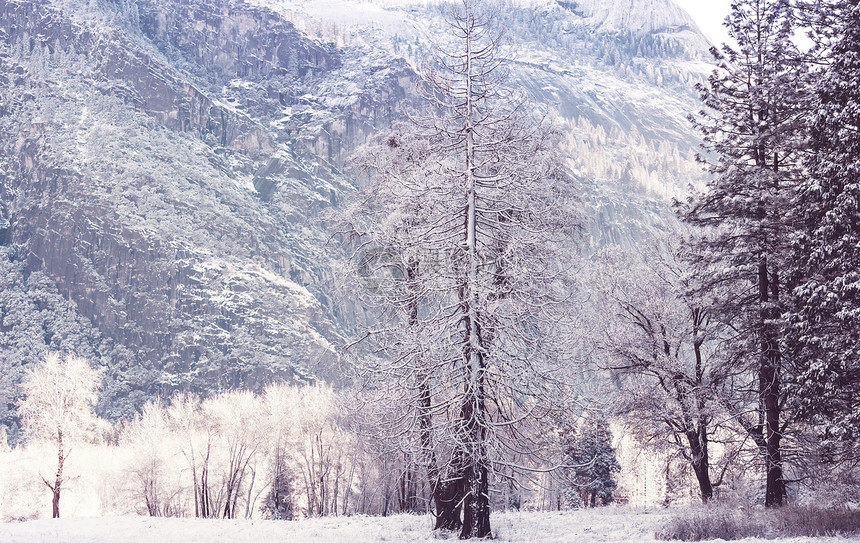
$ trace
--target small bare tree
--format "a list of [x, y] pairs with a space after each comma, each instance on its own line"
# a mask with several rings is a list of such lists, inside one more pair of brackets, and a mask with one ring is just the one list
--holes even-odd
[[193, 486], [195, 513], [195, 517], [213, 517], [217, 515], [217, 509], [213, 504], [210, 479], [212, 449], [215, 436], [214, 423], [210, 420], [206, 420], [202, 413], [201, 401], [198, 397], [181, 393], [174, 395], [168, 408], [168, 414], [171, 431], [177, 434], [182, 442], [181, 451], [186, 460], [191, 471]]
[[120, 438], [120, 443], [132, 451], [134, 456], [130, 467], [126, 472], [128, 480], [133, 486], [133, 497], [142, 498], [144, 507], [150, 516], [167, 516], [172, 513], [171, 497], [165, 486], [166, 473], [164, 455], [166, 451], [165, 442], [169, 435], [167, 416], [163, 407], [153, 400], [144, 405], [142, 412], [123, 428]]
[[639, 436], [649, 439], [666, 436], [672, 440], [676, 452], [688, 462], [696, 476], [702, 501], [707, 503], [713, 496], [714, 488], [720, 485], [732, 454], [727, 454], [716, 480], [712, 479], [713, 461], [708, 445], [718, 436], [729, 453], [736, 448], [725, 441], [733, 438], [737, 430], [735, 411], [728, 406], [732, 379], [736, 372], [735, 361], [723, 348], [725, 327], [711, 320], [707, 300], [691, 294], [691, 276], [676, 259], [671, 248], [660, 247], [634, 256], [625, 256], [617, 249], [606, 249], [595, 258], [600, 264], [595, 281], [607, 307], [611, 308], [606, 321], [596, 324], [599, 366], [611, 371], [619, 392], [618, 407]]
[[237, 518], [237, 508], [242, 498], [246, 500], [245, 517], [251, 515], [250, 503], [256, 476], [258, 453], [264, 441], [264, 429], [258, 413], [262, 402], [250, 391], [232, 391], [209, 398], [202, 403], [203, 416], [214, 424], [214, 431], [217, 436], [222, 452], [224, 464], [221, 468], [221, 485], [218, 495], [217, 505], [212, 512], [216, 515], [229, 519]]
[[99, 372], [91, 368], [86, 360], [69, 354], [63, 361], [58, 353], [49, 353], [43, 362], [27, 374], [21, 386], [24, 395], [19, 410], [25, 432], [31, 439], [43, 439], [56, 445], [58, 461], [56, 474], [53, 483], [42, 476], [43, 483], [52, 491], [52, 517], [60, 517], [59, 503], [64, 480], [64, 464], [70, 452], [69, 444], [81, 438], [97, 419], [92, 408], [98, 397], [97, 393], [101, 386], [101, 377]]

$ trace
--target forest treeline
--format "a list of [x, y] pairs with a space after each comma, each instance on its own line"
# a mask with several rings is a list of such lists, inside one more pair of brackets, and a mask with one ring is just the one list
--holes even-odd
[[[426, 513], [430, 508], [431, 490], [416, 461], [396, 443], [386, 442], [356, 400], [357, 390], [337, 391], [325, 384], [297, 386], [276, 383], [260, 393], [230, 391], [203, 398], [181, 392], [165, 401], [150, 400], [136, 417], [113, 424], [97, 416], [93, 409], [103, 379], [84, 359], [51, 353], [26, 377], [20, 411], [28, 443], [0, 450], [4, 468], [0, 472], [0, 487], [4, 492], [0, 513], [5, 521], [37, 518], [50, 502], [54, 518], [84, 509], [88, 513], [211, 518], [261, 518], [279, 520], [361, 514], [383, 516], [398, 513]], [[556, 433], [554, 443], [545, 452], [580, 466], [558, 474], [549, 485], [509, 485], [491, 500], [500, 509], [553, 509], [611, 503], [614, 499], [614, 474], [619, 468], [605, 420], [582, 425], [572, 421]], [[596, 453], [602, 461], [591, 462]]]

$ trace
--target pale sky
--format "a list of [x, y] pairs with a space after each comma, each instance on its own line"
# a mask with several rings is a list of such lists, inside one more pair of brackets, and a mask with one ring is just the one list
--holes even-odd
[[709, 39], [712, 43], [719, 46], [725, 41], [729, 41], [725, 28], [722, 24], [730, 10], [731, 0], [674, 0], [678, 5], [689, 13], [702, 31]]

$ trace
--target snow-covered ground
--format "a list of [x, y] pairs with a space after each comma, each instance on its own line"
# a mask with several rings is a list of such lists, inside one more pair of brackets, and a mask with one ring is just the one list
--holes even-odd
[[[291, 522], [254, 520], [216, 520], [134, 517], [49, 519], [0, 525], [0, 541], [5, 543], [124, 542], [192, 543], [233, 542], [265, 543], [269, 542], [372, 543], [376, 542], [403, 543], [439, 541], [441, 535], [432, 533], [432, 520], [429, 516], [398, 515], [389, 517], [346, 517], [314, 519]], [[493, 532], [500, 541], [539, 543], [654, 542], [654, 530], [668, 514], [667, 510], [639, 510], [621, 507], [608, 507], [603, 509], [541, 513], [497, 513], [492, 516]], [[835, 537], [822, 538], [797, 538], [774, 540], [784, 543], [834, 543], [858, 540]], [[743, 543], [759, 543], [769, 540], [745, 539]]]

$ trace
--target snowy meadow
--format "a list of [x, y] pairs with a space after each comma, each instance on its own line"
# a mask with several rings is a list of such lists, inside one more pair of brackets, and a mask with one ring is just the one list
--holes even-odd
[[[130, 543], [156, 541], [184, 541], [190, 543], [229, 541], [239, 543], [288, 541], [297, 543], [418, 542], [447, 539], [446, 535], [432, 532], [433, 519], [426, 515], [396, 515], [388, 517], [374, 517], [360, 516], [304, 520], [296, 522], [207, 520], [193, 519], [151, 519], [135, 517], [61, 519], [58, 523], [47, 520], [16, 524], [8, 524], [0, 526], [0, 540], [8, 543], [47, 541], [59, 543], [85, 541], [96, 543], [121, 540]], [[601, 541], [612, 542], [653, 541], [654, 522], [665, 514], [612, 508], [597, 513], [586, 511], [555, 513], [500, 513], [494, 516], [496, 538], [501, 541], [530, 543], [577, 542], [587, 543]]]
[[[154, 541], [196, 543], [222, 542], [247, 543], [291, 542], [298, 543], [414, 543], [457, 539], [456, 534], [432, 532], [433, 520], [430, 516], [400, 514], [387, 517], [360, 516], [311, 519], [289, 523], [257, 520], [221, 520], [125, 517], [49, 519], [37, 521], [0, 525], [0, 540], [9, 543], [107, 543], [117, 541], [132, 543], [146, 543]], [[627, 543], [656, 541], [655, 532], [672, 512], [665, 510], [632, 509], [624, 507], [611, 507], [598, 510], [584, 510], [557, 512], [500, 512], [493, 515], [495, 540], [516, 543]], [[742, 539], [747, 543], [843, 543], [859, 539], [839, 536], [806, 537], [802, 536], [780, 537], [771, 534], [765, 537], [749, 537]]]

